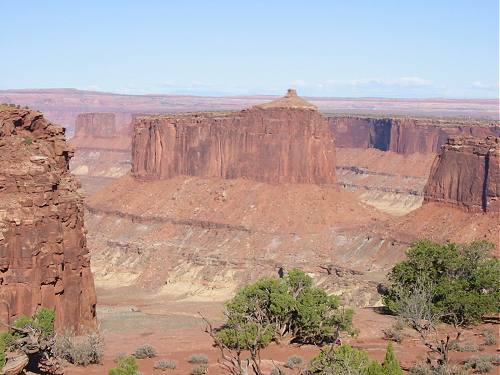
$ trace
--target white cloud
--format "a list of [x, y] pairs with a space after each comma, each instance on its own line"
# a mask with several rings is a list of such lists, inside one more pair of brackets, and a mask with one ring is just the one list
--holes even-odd
[[479, 81], [475, 81], [470, 85], [474, 88], [479, 89], [490, 90], [494, 90], [499, 88], [499, 83], [486, 83]]
[[420, 77], [414, 76], [404, 76], [402, 77], [386, 79], [388, 78], [377, 78], [359, 79], [350, 81], [350, 85], [357, 87], [372, 87], [376, 86], [389, 87], [398, 87], [402, 88], [411, 87], [427, 87], [432, 86], [432, 81]]

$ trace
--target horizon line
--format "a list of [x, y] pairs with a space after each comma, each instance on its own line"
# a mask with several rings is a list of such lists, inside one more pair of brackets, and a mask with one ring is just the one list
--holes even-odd
[[[83, 89], [72, 87], [50, 87], [34, 88], [20, 88], [0, 89], [0, 93], [5, 92], [9, 92], [14, 93], [19, 92], [42, 91], [75, 91], [87, 93], [107, 95], [148, 97], [155, 96], [195, 97], [218, 98], [240, 98], [265, 97], [274, 98], [284, 96], [279, 94], [226, 94], [228, 95], [195, 93], [191, 94], [177, 93], [144, 93], [140, 94], [113, 92], [115, 91], [103, 91], [87, 89]], [[445, 100], [456, 101], [465, 100], [482, 101], [486, 100], [491, 101], [500, 101], [500, 96], [496, 97], [464, 97], [426, 96], [403, 96], [399, 97], [391, 96], [322, 96], [298, 95], [305, 98], [316, 99], [352, 99], [350, 100], [375, 99], [402, 100]]]

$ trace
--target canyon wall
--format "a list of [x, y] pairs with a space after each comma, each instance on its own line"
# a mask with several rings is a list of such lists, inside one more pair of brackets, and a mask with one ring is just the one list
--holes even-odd
[[437, 153], [450, 136], [464, 135], [482, 138], [489, 136], [500, 136], [500, 127], [497, 122], [491, 121], [470, 120], [398, 118], [377, 118], [342, 116], [329, 117], [329, 121], [336, 138], [337, 147], [356, 148], [374, 148], [383, 151], [391, 151], [402, 154], [421, 153]]
[[217, 177], [230, 179], [245, 178], [268, 183], [298, 183], [335, 184], [335, 142], [327, 121], [314, 107], [292, 94], [281, 101], [233, 113], [198, 113], [190, 114], [140, 117], [136, 119], [132, 150], [132, 173], [134, 177], [142, 179], [166, 179], [181, 175], [205, 177]]
[[63, 128], [46, 121], [40, 113], [28, 110], [0, 107], [0, 320], [4, 323], [10, 323], [22, 314], [31, 315], [41, 306], [56, 309], [56, 329], [71, 328], [78, 330], [83, 327], [94, 328], [96, 323], [95, 316], [96, 299], [83, 223], [83, 201], [79, 189], [79, 184], [69, 172], [69, 160], [72, 155], [72, 149], [66, 142]]
[[128, 113], [100, 113], [84, 113], [77, 115], [75, 123], [75, 135], [70, 141], [75, 148], [75, 155], [71, 162], [71, 171], [80, 177], [84, 189], [87, 194], [92, 194], [117, 178], [122, 176], [129, 172], [132, 135], [132, 115]]
[[435, 160], [424, 193], [424, 202], [437, 202], [461, 207], [471, 211], [500, 212], [500, 137], [487, 137], [482, 139], [461, 136], [450, 138], [442, 148], [441, 152]]

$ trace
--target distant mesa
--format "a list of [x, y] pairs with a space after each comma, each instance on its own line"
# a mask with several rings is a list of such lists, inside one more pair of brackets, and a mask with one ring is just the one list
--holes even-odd
[[348, 116], [330, 116], [329, 121], [335, 136], [337, 147], [346, 148], [360, 148], [365, 149], [372, 148], [384, 151], [390, 151], [406, 155], [416, 153], [428, 154], [433, 153], [438, 153], [449, 137], [465, 135], [483, 139], [488, 136], [500, 136], [500, 128], [497, 122], [484, 120], [427, 118], [385, 117], [378, 118], [374, 117]]
[[84, 148], [89, 149], [103, 149], [120, 151], [121, 150], [128, 151], [130, 148], [132, 130], [130, 121], [131, 115], [127, 113], [115, 114], [117, 113], [96, 112], [94, 113], [82, 113], [77, 115], [75, 122], [75, 136], [71, 139], [71, 143], [80, 149]]
[[222, 113], [188, 113], [137, 117], [135, 121], [132, 149], [132, 173], [136, 178], [147, 179], [166, 179], [181, 175], [205, 177], [216, 177], [228, 179], [243, 178], [270, 183], [292, 183], [335, 184], [335, 141], [327, 120], [314, 106], [297, 96], [295, 90], [289, 90], [286, 96], [278, 100], [238, 112]]
[[436, 202], [459, 207], [474, 212], [500, 212], [500, 138], [491, 136], [482, 139], [463, 136], [451, 137], [443, 147], [441, 152], [436, 158], [432, 167], [429, 179], [424, 192], [424, 202]]

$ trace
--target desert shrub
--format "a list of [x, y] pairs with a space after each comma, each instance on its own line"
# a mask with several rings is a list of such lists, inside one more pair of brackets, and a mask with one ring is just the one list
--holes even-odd
[[134, 356], [138, 359], [152, 358], [156, 356], [156, 351], [154, 347], [148, 344], [144, 344], [139, 347], [135, 350]]
[[32, 317], [30, 317], [25, 315], [21, 315], [14, 321], [13, 326], [16, 328], [25, 328], [32, 324], [33, 322]]
[[15, 340], [19, 337], [17, 334], [8, 332], [4, 332], [0, 333], [0, 343], [4, 343], [3, 344], [5, 347], [7, 349], [14, 344]]
[[346, 344], [344, 344], [337, 347], [330, 347], [322, 350], [317, 356], [313, 358], [310, 364], [309, 371], [313, 374], [331, 374], [346, 375], [354, 373], [361, 374], [366, 374], [371, 361], [365, 351], [354, 348]]
[[113, 368], [109, 370], [108, 375], [137, 375], [138, 373], [138, 366], [135, 357], [131, 356], [127, 356], [127, 357], [120, 359], [116, 368]]
[[55, 311], [51, 309], [46, 308], [42, 308], [31, 317], [23, 315], [18, 318], [14, 323], [14, 327], [23, 329], [24, 328], [31, 327], [40, 331], [43, 337], [46, 338], [53, 336], [54, 334]]
[[477, 352], [483, 350], [483, 348], [473, 343], [469, 342], [461, 343], [461, 342], [457, 340], [452, 340], [449, 346], [449, 350], [461, 352]]
[[288, 357], [287, 363], [286, 361], [285, 367], [292, 369], [296, 368], [302, 365], [304, 361], [302, 357], [298, 356], [293, 356], [289, 358]]
[[188, 362], [194, 364], [207, 364], [208, 362], [208, 356], [205, 354], [194, 354], [189, 358]]
[[286, 375], [286, 370], [283, 368], [278, 366], [274, 366], [271, 371], [270, 374], [271, 375]]
[[497, 332], [495, 332], [495, 330], [491, 328], [487, 328], [483, 330], [482, 333], [484, 337], [484, 345], [490, 346], [491, 345], [495, 345], [498, 343]]
[[31, 145], [33, 143], [33, 139], [31, 137], [27, 136], [25, 137], [24, 138], [24, 144], [27, 145]]
[[204, 375], [208, 373], [208, 366], [205, 364], [203, 364], [199, 366], [192, 369], [190, 373], [190, 375]]
[[95, 332], [76, 338], [72, 332], [67, 332], [62, 335], [56, 337], [55, 346], [55, 353], [57, 357], [62, 358], [73, 364], [81, 366], [87, 366], [91, 364], [97, 364], [101, 362], [104, 351], [104, 339], [99, 333]]
[[425, 362], [421, 362], [416, 364], [409, 369], [409, 373], [413, 375], [464, 375], [464, 372], [462, 368], [453, 366], [445, 365], [438, 367], [434, 367]]
[[388, 375], [403, 375], [403, 371], [402, 370], [399, 362], [396, 357], [394, 352], [392, 343], [390, 341], [389, 343], [386, 352], [384, 360], [382, 364], [382, 366], [383, 374]]
[[177, 365], [176, 361], [174, 360], [167, 359], [163, 359], [158, 361], [154, 364], [154, 369], [164, 370], [171, 369], [176, 369]]
[[312, 279], [302, 271], [295, 269], [289, 272], [283, 279], [264, 278], [241, 289], [226, 305], [227, 322], [217, 335], [222, 342], [229, 347], [239, 347], [246, 350], [253, 343], [263, 347], [269, 344], [272, 340], [281, 338], [288, 334], [294, 342], [317, 344], [321, 345], [335, 340], [339, 332], [347, 332], [354, 335], [352, 324], [353, 311], [341, 308], [340, 301], [337, 296], [330, 296], [323, 289], [312, 287]]
[[337, 347], [330, 347], [321, 351], [319, 355], [312, 359], [309, 368], [309, 373], [321, 375], [327, 374], [350, 375], [354, 374], [361, 375], [404, 375], [393, 350], [392, 343], [389, 343], [386, 352], [385, 358], [382, 364], [375, 361], [370, 360], [366, 352], [352, 347], [350, 345], [344, 344]]
[[477, 352], [481, 350], [482, 348], [475, 344], [470, 342], [468, 342], [461, 344], [459, 347], [459, 351], [462, 352]]
[[383, 329], [384, 338], [395, 342], [400, 343], [403, 341], [404, 336], [403, 331], [404, 327], [404, 323], [401, 319], [397, 319], [392, 326], [387, 329]]
[[463, 245], [459, 245], [452, 243], [442, 245], [426, 240], [415, 242], [408, 250], [406, 260], [397, 264], [392, 270], [389, 276], [390, 285], [387, 293], [384, 297], [384, 304], [393, 312], [399, 315], [404, 308], [403, 304], [406, 296], [414, 292], [417, 285], [426, 285], [429, 289], [428, 307], [432, 314], [444, 321], [452, 321], [459, 324], [468, 324], [480, 321], [483, 315], [487, 313], [500, 311], [500, 260], [491, 256], [490, 251], [493, 245], [485, 241], [478, 241]]
[[474, 357], [467, 359], [464, 363], [464, 367], [467, 369], [471, 369], [477, 373], [486, 373], [492, 370], [495, 365], [500, 362], [500, 355], [484, 355], [482, 356]]

